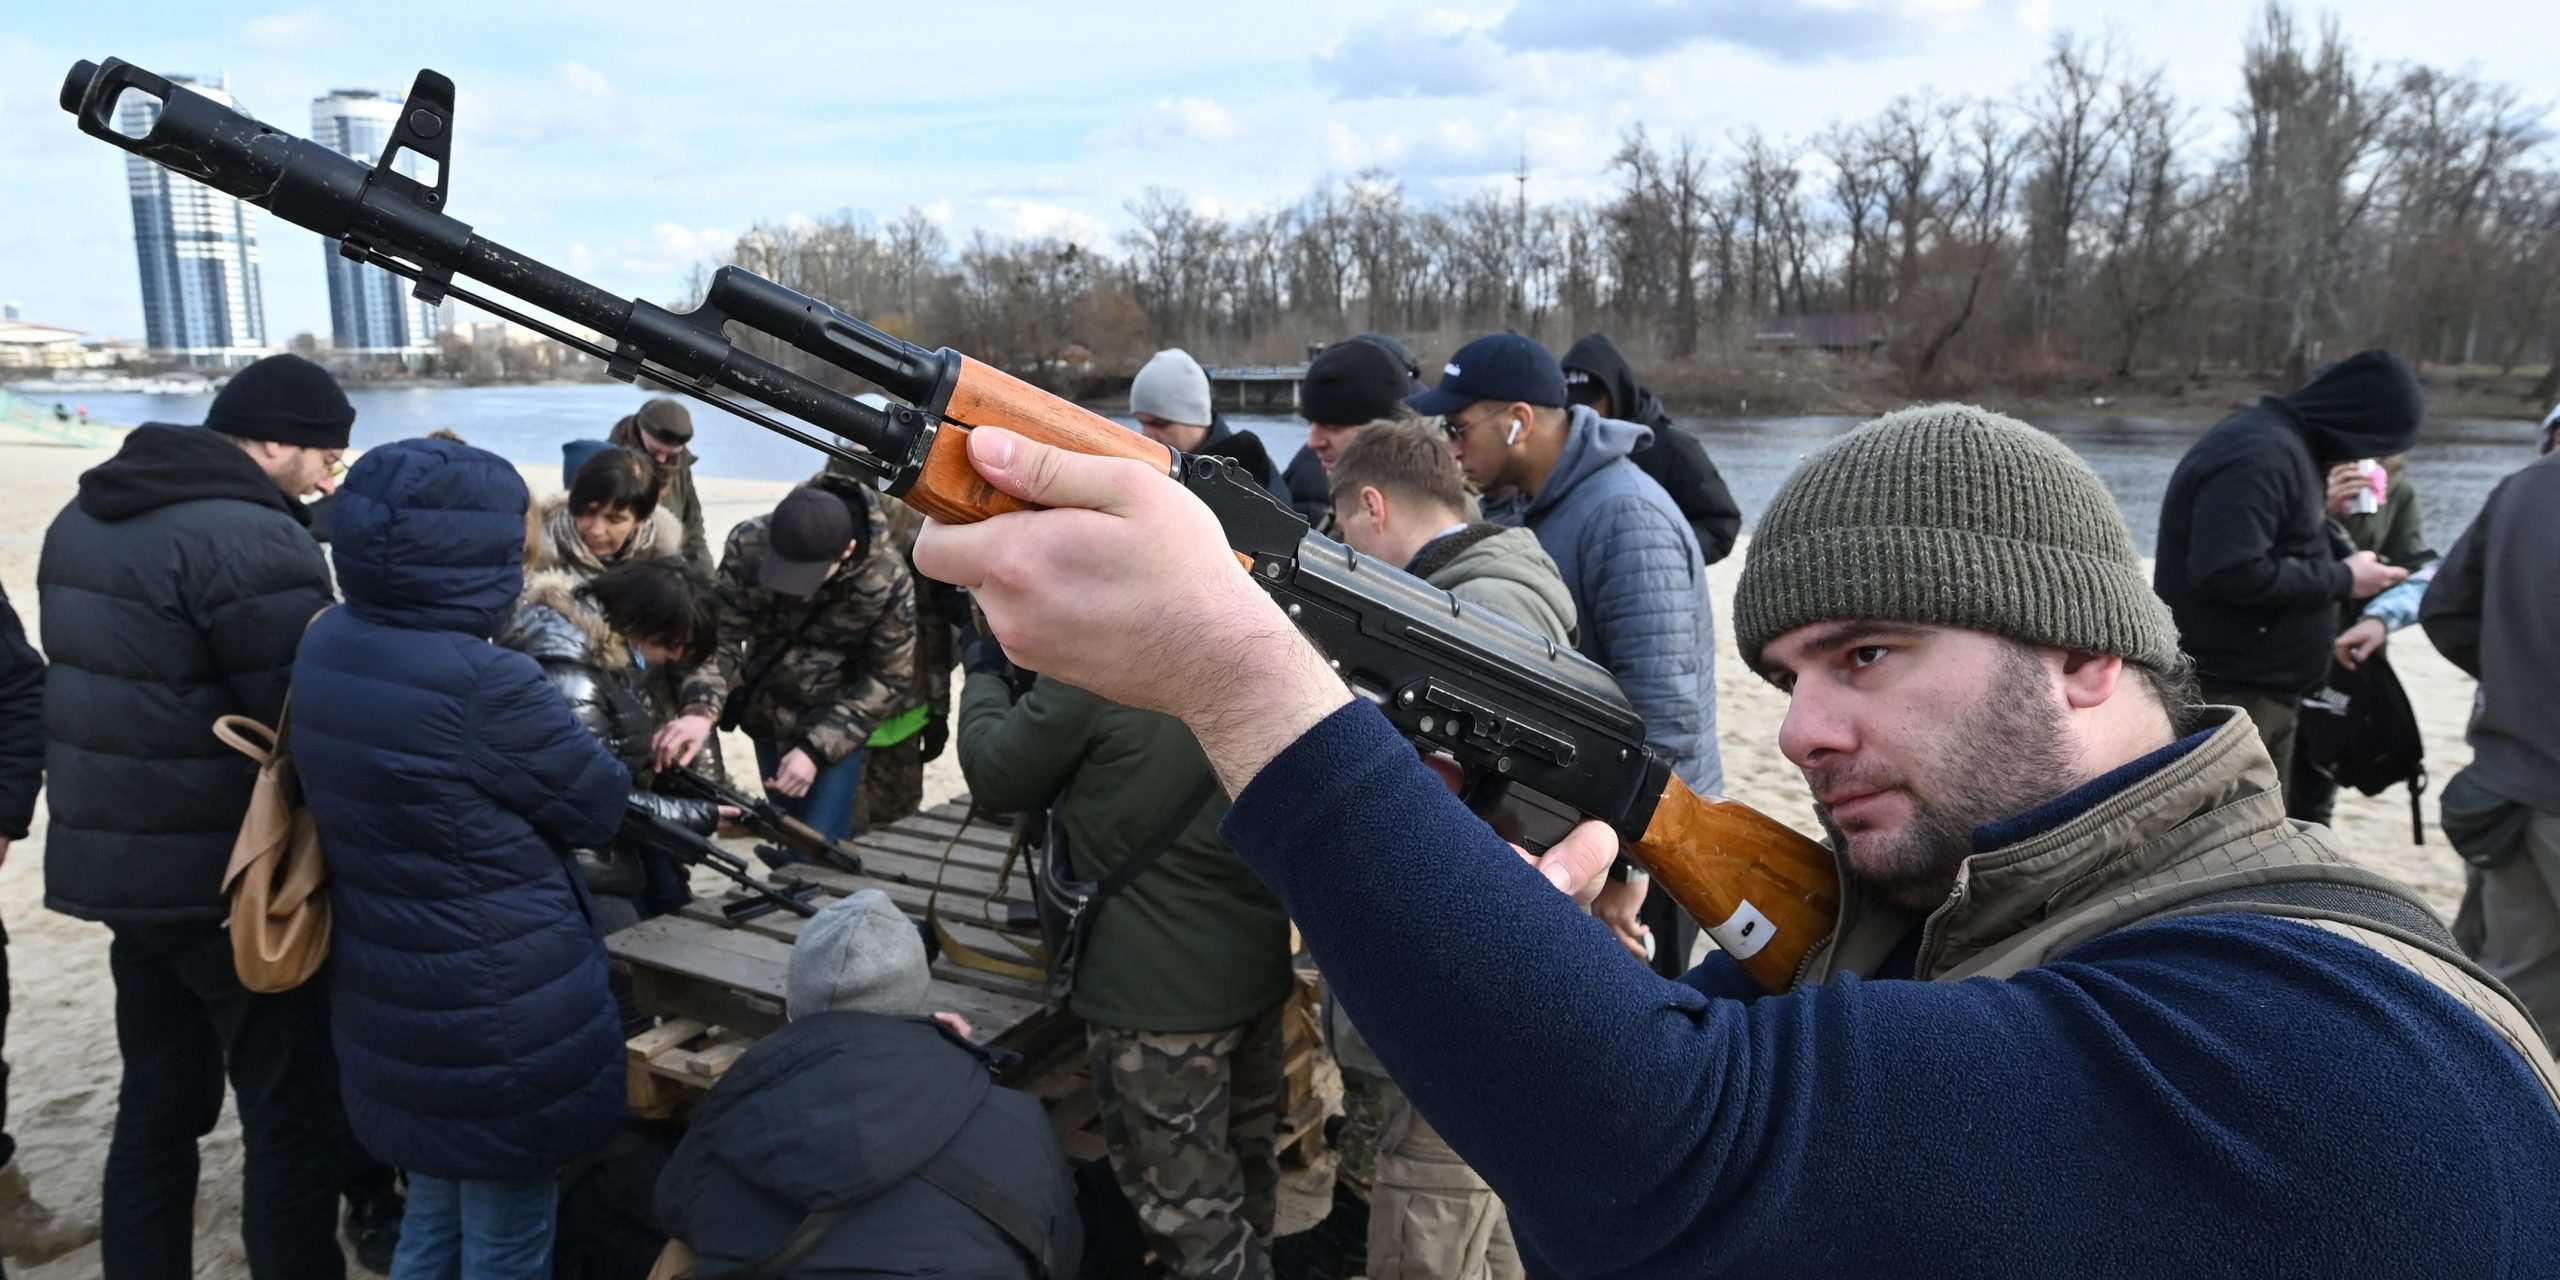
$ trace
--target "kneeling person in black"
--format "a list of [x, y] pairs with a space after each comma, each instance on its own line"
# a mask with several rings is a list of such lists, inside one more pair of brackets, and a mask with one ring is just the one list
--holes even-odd
[[1027, 1095], [993, 1085], [984, 1055], [928, 1016], [929, 965], [917, 928], [875, 889], [833, 903], [809, 922], [793, 949], [787, 985], [788, 1025], [744, 1054], [706, 1099], [656, 1187], [658, 1220], [696, 1252], [698, 1276], [750, 1267], [799, 1242], [807, 1251], [774, 1271], [799, 1277], [928, 1274], [1007, 1280], [1073, 1276], [1081, 1250], [1081, 1231], [1064, 1157], [1042, 1105]]

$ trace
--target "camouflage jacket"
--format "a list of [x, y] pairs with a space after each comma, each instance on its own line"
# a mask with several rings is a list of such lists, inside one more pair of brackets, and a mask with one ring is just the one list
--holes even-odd
[[[742, 522], [730, 533], [717, 576], [720, 635], [717, 650], [684, 684], [684, 706], [728, 717], [752, 737], [806, 749], [821, 766], [835, 764], [863, 745], [881, 721], [913, 704], [916, 623], [914, 585], [902, 556], [891, 545], [880, 504], [872, 501], [867, 554], [827, 579], [807, 600], [756, 586], [766, 549], [769, 515]], [[831, 490], [857, 482], [824, 475], [811, 483]]]

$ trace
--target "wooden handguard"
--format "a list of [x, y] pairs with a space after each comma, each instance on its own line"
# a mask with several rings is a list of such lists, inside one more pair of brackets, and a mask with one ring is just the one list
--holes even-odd
[[1673, 775], [1643, 835], [1628, 851], [1684, 910], [1769, 993], [1789, 990], [1807, 953], [1834, 930], [1838, 902], [1837, 873], [1831, 850], [1742, 803], [1699, 796]]
[[1077, 453], [1136, 460], [1170, 476], [1175, 461], [1172, 451], [1140, 434], [976, 360], [964, 357], [960, 374], [921, 473], [905, 500], [919, 512], [947, 524], [969, 523], [1006, 512], [1032, 509], [1032, 505], [997, 489], [976, 471], [967, 454], [968, 427], [1000, 426], [1038, 441]]

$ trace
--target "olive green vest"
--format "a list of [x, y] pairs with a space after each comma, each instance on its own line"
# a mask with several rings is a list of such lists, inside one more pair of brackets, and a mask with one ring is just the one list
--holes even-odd
[[[2208, 711], [2214, 734], [2186, 755], [2058, 827], [2019, 843], [1971, 856], [1960, 865], [1949, 898], [1926, 917], [1911, 977], [1926, 981], [2008, 978], [2109, 931], [2176, 915], [2244, 911], [2286, 917], [2371, 947], [2437, 986], [2500, 1032], [2560, 1103], [2560, 1070], [2530, 1017], [2499, 984], [2442, 941], [2441, 926], [2405, 886], [2351, 864], [2335, 847], [2329, 830], [2288, 821], [2274, 767], [2251, 724], [2234, 710]], [[1797, 986], [1824, 982], [1844, 972], [1871, 976], [1910, 931], [1913, 914], [1876, 899], [1844, 873], [1840, 914], [1832, 938], [1807, 955]], [[2385, 894], [2425, 913], [2426, 924], [2411, 930], [2325, 899]]]

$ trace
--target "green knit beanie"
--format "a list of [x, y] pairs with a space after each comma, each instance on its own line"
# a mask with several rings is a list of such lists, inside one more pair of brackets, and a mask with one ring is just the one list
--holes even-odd
[[1787, 479], [1755, 529], [1732, 609], [1740, 650], [1748, 665], [1766, 674], [1761, 652], [1776, 638], [1806, 624], [1866, 619], [1965, 627], [2032, 643], [2113, 655], [2160, 670], [2179, 662], [2178, 631], [2143, 569], [2122, 514], [2093, 470], [2053, 436], [2010, 418], [1967, 405], [1941, 404], [1906, 409], [1869, 422], [1810, 455]]

